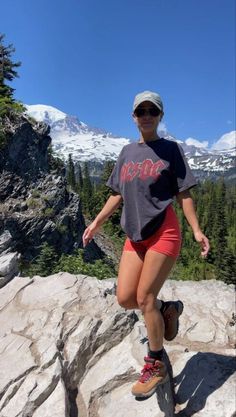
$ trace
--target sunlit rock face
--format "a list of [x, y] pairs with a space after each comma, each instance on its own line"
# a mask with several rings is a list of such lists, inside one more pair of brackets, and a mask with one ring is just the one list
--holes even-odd
[[36, 277], [32, 279], [16, 277], [0, 290], [0, 413], [1, 417], [31, 416], [35, 417], [89, 417], [121, 417], [125, 416], [152, 417], [192, 416], [201, 417], [232, 417], [235, 410], [235, 362], [234, 355], [235, 333], [234, 288], [218, 281], [185, 282], [168, 280], [161, 291], [160, 298], [166, 300], [174, 300], [181, 299], [184, 303], [184, 311], [180, 318], [179, 334], [174, 341], [165, 343], [165, 357], [175, 392], [173, 396], [170, 381], [163, 385], [149, 400], [139, 402], [130, 393], [132, 384], [138, 377], [148, 345], [142, 343], [147, 335], [143, 319], [138, 311], [126, 311], [117, 304], [115, 293], [115, 279], [101, 281], [85, 276], [60, 273], [46, 278]]
[[[0, 159], [0, 242], [5, 239], [4, 235], [8, 232], [11, 238], [7, 243], [8, 247], [7, 251], [20, 254], [26, 262], [30, 262], [39, 254], [42, 244], [46, 242], [55, 249], [58, 254], [65, 253], [71, 253], [77, 248], [82, 247], [82, 235], [85, 228], [85, 223], [82, 213], [80, 196], [69, 191], [65, 176], [65, 169], [62, 163], [52, 157], [50, 150], [51, 138], [49, 134], [50, 128], [43, 123], [32, 121], [23, 116], [16, 118], [9, 126], [5, 125], [6, 135], [5, 145], [1, 146]], [[100, 259], [103, 253], [93, 241], [87, 250], [87, 259]], [[0, 254], [5, 250], [0, 244]], [[17, 275], [15, 270], [11, 276]]]

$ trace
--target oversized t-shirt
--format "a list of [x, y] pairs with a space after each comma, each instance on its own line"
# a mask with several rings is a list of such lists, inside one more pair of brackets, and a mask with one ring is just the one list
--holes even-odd
[[165, 139], [158, 139], [153, 141], [141, 143], [137, 142], [125, 145], [120, 154], [107, 184], [115, 192], [121, 194], [123, 201], [123, 206], [121, 218], [121, 226], [129, 238], [135, 242], [143, 240], [152, 235], [160, 226], [164, 220], [166, 207], [172, 203], [175, 195], [196, 185], [196, 181], [190, 169], [181, 146], [173, 141]]

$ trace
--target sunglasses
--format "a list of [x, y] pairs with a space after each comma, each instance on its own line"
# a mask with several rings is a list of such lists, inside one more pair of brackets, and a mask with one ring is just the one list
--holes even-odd
[[160, 115], [161, 111], [155, 106], [148, 108], [144, 108], [140, 107], [135, 110], [134, 112], [135, 116], [140, 117], [144, 116], [145, 115], [149, 115], [153, 117], [156, 117]]

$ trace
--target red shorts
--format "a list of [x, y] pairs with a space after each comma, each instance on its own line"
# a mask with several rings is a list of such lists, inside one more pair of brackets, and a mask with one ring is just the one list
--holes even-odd
[[139, 253], [145, 254], [148, 250], [152, 250], [172, 257], [176, 259], [180, 253], [181, 245], [181, 233], [179, 224], [178, 219], [172, 205], [169, 205], [166, 210], [166, 213], [164, 221], [161, 226], [153, 235], [146, 239], [142, 241], [136, 242], [132, 242], [128, 237], [125, 241], [123, 251], [135, 251]]

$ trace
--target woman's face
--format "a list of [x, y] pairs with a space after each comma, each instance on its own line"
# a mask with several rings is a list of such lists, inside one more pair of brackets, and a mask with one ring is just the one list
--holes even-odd
[[[157, 113], [154, 111], [159, 110], [152, 102], [146, 101], [139, 105], [133, 114], [133, 118], [139, 130], [144, 134], [150, 134], [156, 132], [159, 123], [162, 117], [162, 112], [161, 112], [157, 115], [153, 115], [149, 113], [154, 109], [153, 113]], [[141, 110], [141, 116], [139, 113], [140, 108]]]

